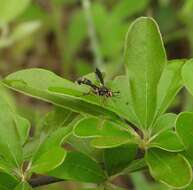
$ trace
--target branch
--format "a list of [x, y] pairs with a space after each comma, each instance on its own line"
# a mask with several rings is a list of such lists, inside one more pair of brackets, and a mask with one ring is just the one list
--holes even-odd
[[33, 178], [28, 181], [30, 185], [34, 188], [35, 187], [37, 187], [50, 184], [59, 182], [64, 181], [64, 180], [52, 177], [46, 176], [39, 176], [41, 177]]

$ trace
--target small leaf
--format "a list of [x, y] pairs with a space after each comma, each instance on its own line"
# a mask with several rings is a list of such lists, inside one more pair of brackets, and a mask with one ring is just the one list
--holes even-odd
[[127, 73], [129, 78], [131, 98], [131, 104], [140, 122], [140, 128], [147, 128], [151, 125], [155, 112], [156, 107], [157, 87], [166, 62], [166, 56], [161, 37], [159, 29], [155, 21], [151, 18], [141, 17], [134, 22], [131, 26], [127, 34], [125, 45], [125, 56], [124, 58], [126, 66]]
[[193, 155], [193, 148], [192, 150], [193, 143], [193, 113], [185, 112], [182, 113], [181, 112], [177, 118], [176, 123], [176, 130], [179, 136], [184, 144], [185, 147], [187, 152], [189, 155]]
[[189, 92], [193, 95], [193, 82], [192, 84], [193, 78], [193, 74], [192, 76], [193, 68], [193, 59], [190, 59], [190, 61], [189, 59], [183, 67], [182, 71], [182, 75], [183, 81], [185, 85]]
[[127, 138], [131, 137], [131, 132], [130, 134], [129, 127], [127, 130], [126, 126], [121, 126], [117, 124], [103, 119], [99, 119], [92, 117], [87, 117], [78, 121], [74, 127], [74, 134], [79, 137], [105, 137], [103, 136], [108, 137], [114, 136], [121, 137], [127, 137]]
[[167, 113], [165, 114], [160, 116], [156, 121], [153, 127], [152, 128], [152, 134], [156, 134], [157, 135], [159, 133], [164, 131], [168, 129], [171, 129], [175, 126], [175, 122], [177, 115], [172, 113]]
[[68, 127], [64, 127], [60, 128], [53, 132], [44, 139], [46, 140], [42, 140], [44, 141], [40, 143], [38, 149], [33, 158], [33, 160], [35, 160], [46, 152], [53, 148], [58, 146], [59, 147], [61, 146], [65, 139], [67, 139], [72, 133], [72, 128], [67, 126]]
[[15, 190], [32, 190], [32, 187], [26, 182], [21, 182], [21, 183], [17, 185], [14, 189]]
[[146, 168], [147, 166], [147, 164], [144, 158], [140, 158], [142, 159], [137, 159], [132, 161], [129, 165], [123, 172], [124, 173], [128, 174], [134, 172], [142, 170]]
[[184, 60], [172, 60], [170, 61], [169, 61], [163, 72], [160, 80], [158, 86], [157, 105], [156, 116], [160, 115], [160, 114], [164, 113], [169, 106], [176, 95], [182, 87], [183, 85], [182, 81], [181, 72], [183, 66], [185, 62]]
[[14, 117], [18, 131], [21, 143], [23, 145], [26, 141], [28, 137], [30, 129], [30, 122], [26, 119], [20, 116], [15, 114]]
[[132, 142], [132, 143], [136, 141], [135, 140], [134, 133], [133, 135], [129, 129], [130, 128], [125, 128], [128, 126], [120, 126], [114, 123], [108, 121], [97, 119], [92, 117], [88, 117], [81, 120], [75, 125], [74, 130], [74, 134], [79, 137], [86, 138], [95, 138], [91, 143], [94, 147], [101, 148], [106, 148], [115, 147], [124, 144]]
[[176, 133], [170, 130], [168, 130], [163, 132], [162, 132], [159, 134], [154, 138], [150, 141], [149, 147], [155, 147], [171, 152], [179, 152], [185, 149], [184, 145], [183, 144], [181, 141], [181, 140], [177, 135]]
[[66, 156], [66, 151], [62, 148], [57, 147], [53, 148], [50, 148], [52, 149], [48, 151], [43, 154], [32, 163], [32, 166], [31, 171], [40, 174], [42, 174], [54, 169], [60, 165], [64, 160]]
[[100, 183], [106, 180], [106, 177], [100, 166], [97, 162], [93, 160], [89, 157], [81, 153], [77, 152], [68, 152], [67, 156], [65, 160], [62, 165], [61, 165], [54, 170], [48, 173], [52, 176], [60, 179], [77, 180], [75, 181], [85, 182], [96, 183]]
[[17, 127], [15, 121], [14, 114], [15, 114], [12, 110], [9, 105], [3, 97], [0, 97], [0, 109], [1, 107], [0, 116], [0, 155], [2, 156], [3, 160], [7, 162], [12, 166], [20, 167], [20, 165], [22, 162], [22, 143], [20, 142], [20, 138], [19, 136]]
[[121, 145], [135, 143], [135, 141], [136, 140], [125, 137], [118, 137], [114, 136], [110, 137], [106, 136], [108, 137], [102, 137], [96, 138], [91, 141], [91, 145], [94, 147], [102, 149], [107, 148], [112, 148], [117, 147]]
[[184, 188], [189, 185], [192, 179], [192, 172], [191, 167], [189, 163], [182, 155], [174, 153], [167, 152], [159, 149], [149, 149], [146, 153], [145, 158], [149, 168], [151, 175], [157, 180], [173, 188]]
[[128, 166], [131, 161], [135, 158], [137, 149], [136, 145], [124, 145], [116, 148], [106, 149], [104, 151], [104, 161], [105, 167], [108, 172], [109, 175], [112, 175], [117, 173], [121, 171], [126, 167]]

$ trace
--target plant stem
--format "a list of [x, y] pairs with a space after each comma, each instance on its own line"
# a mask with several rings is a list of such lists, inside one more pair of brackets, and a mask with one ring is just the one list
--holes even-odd
[[103, 62], [102, 56], [100, 50], [100, 49], [97, 38], [96, 31], [93, 20], [91, 10], [91, 5], [90, 0], [82, 0], [82, 4], [85, 15], [85, 16], [87, 23], [88, 29], [88, 33], [90, 40], [91, 46], [94, 56], [95, 61], [94, 62], [95, 67], [99, 67], [100, 68], [102, 66]]

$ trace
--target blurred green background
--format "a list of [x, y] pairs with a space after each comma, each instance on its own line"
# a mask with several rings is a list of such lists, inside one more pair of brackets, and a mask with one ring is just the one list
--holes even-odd
[[[140, 16], [151, 16], [158, 22], [169, 59], [188, 58], [193, 57], [193, 0], [80, 0], [0, 0], [0, 77], [3, 77], [12, 72], [22, 69], [37, 67], [51, 70], [61, 76], [73, 80], [82, 75], [92, 72], [96, 66], [107, 73], [105, 79], [110, 79], [115, 76], [124, 72], [123, 57], [124, 38], [130, 24], [134, 19]], [[30, 98], [20, 94], [13, 95], [1, 86], [1, 93], [5, 93], [15, 106], [19, 113], [30, 120], [34, 128], [38, 128], [41, 122], [42, 115], [50, 110], [51, 106], [45, 103]], [[115, 181], [126, 189], [135, 190], [168, 190], [168, 188], [155, 182], [145, 173], [136, 173], [131, 176], [120, 177]], [[177, 113], [183, 110], [193, 111], [193, 100], [183, 89], [173, 103], [171, 110]], [[86, 185], [73, 182], [64, 182], [36, 189], [43, 190], [62, 190], [64, 189], [75, 190], [81, 187], [88, 188], [92, 188], [92, 185]]]

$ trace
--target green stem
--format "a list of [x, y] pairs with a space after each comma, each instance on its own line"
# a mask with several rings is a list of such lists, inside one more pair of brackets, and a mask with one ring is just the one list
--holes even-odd
[[94, 55], [95, 63], [94, 61], [95, 67], [99, 67], [100, 68], [102, 66], [103, 62], [102, 56], [100, 50], [97, 37], [96, 32], [96, 31], [93, 20], [91, 10], [91, 5], [90, 0], [82, 0], [82, 4], [85, 15], [86, 21], [87, 21], [88, 29], [88, 34], [90, 39], [91, 47]]

